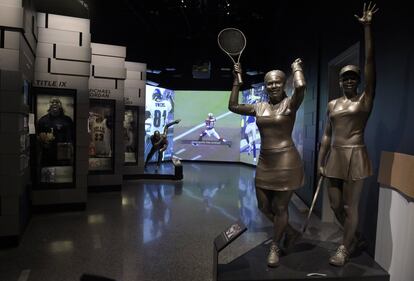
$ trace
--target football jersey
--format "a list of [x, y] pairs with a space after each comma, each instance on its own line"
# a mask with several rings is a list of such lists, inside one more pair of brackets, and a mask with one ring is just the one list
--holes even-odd
[[146, 110], [150, 111], [151, 115], [152, 122], [151, 127], [149, 133], [151, 135], [157, 130], [161, 132], [163, 131], [164, 127], [166, 124], [168, 115], [172, 108], [171, 102], [168, 100], [162, 100], [158, 101], [152, 100], [149, 106]]
[[145, 121], [145, 131], [147, 135], [151, 135], [152, 122], [153, 122], [152, 118], [147, 118]]
[[94, 143], [95, 150], [96, 156], [110, 156], [111, 152], [111, 130], [108, 128], [107, 123], [107, 119], [103, 119], [103, 120], [99, 122], [96, 118], [92, 121], [91, 130], [92, 136], [92, 140]]
[[209, 118], [205, 119], [205, 125], [207, 130], [210, 130], [214, 128], [215, 127], [216, 119], [217, 118], [212, 117], [214, 118]]

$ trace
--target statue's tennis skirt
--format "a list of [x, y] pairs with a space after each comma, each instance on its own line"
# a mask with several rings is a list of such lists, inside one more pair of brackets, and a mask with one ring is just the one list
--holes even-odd
[[346, 180], [358, 180], [363, 179], [372, 175], [372, 169], [371, 164], [366, 147], [365, 145], [342, 146], [338, 146], [332, 145], [328, 154], [325, 167], [325, 173], [326, 177], [332, 178], [336, 178]]
[[282, 191], [299, 189], [304, 183], [304, 170], [302, 161], [300, 155], [295, 146], [290, 146], [279, 149], [261, 149], [259, 160], [256, 171], [255, 183], [257, 187], [269, 190]]

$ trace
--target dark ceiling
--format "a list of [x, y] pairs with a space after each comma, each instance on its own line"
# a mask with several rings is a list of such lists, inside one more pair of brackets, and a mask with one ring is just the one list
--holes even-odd
[[[241, 59], [244, 69], [262, 72], [272, 67], [278, 59], [277, 55], [286, 40], [291, 36], [297, 36], [292, 32], [291, 27], [312, 21], [312, 15], [316, 8], [314, 2], [257, 0], [253, 1], [229, 0], [125, 0], [112, 1], [92, 0], [69, 0], [63, 1], [41, 0], [35, 0], [39, 11], [78, 17], [90, 18], [92, 42], [127, 46], [127, 60], [147, 63], [149, 69], [157, 69], [163, 72], [159, 75], [149, 74], [149, 79], [156, 80], [162, 84], [175, 80], [192, 80], [192, 65], [211, 62], [211, 80], [201, 82], [214, 84], [213, 80], [230, 79], [231, 73], [222, 71], [223, 67], [232, 67], [232, 62], [217, 46], [217, 35], [221, 29], [228, 27], [235, 27], [240, 29], [245, 33], [247, 40], [247, 45]], [[175, 71], [166, 71], [166, 68], [175, 68]], [[293, 58], [285, 58], [289, 61]], [[263, 78], [262, 74], [259, 79]]]

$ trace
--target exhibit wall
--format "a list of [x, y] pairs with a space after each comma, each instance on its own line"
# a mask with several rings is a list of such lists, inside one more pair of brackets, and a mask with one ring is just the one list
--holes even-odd
[[0, 2], [0, 137], [0, 241], [10, 240], [6, 243], [17, 244], [19, 237], [28, 221], [29, 215], [28, 209], [30, 195], [26, 187], [30, 182], [30, 175], [29, 160], [30, 156], [29, 121], [29, 98], [31, 86], [34, 78], [34, 66], [37, 34], [36, 13], [33, 6], [27, 1], [17, 1], [10, 0]]
[[[414, 122], [414, 112], [412, 108], [414, 101], [414, 57], [412, 51], [414, 47], [414, 39], [411, 28], [414, 24], [414, 20], [407, 9], [402, 9], [398, 2], [377, 1], [380, 9], [375, 16], [372, 26], [375, 47], [376, 69], [377, 78], [376, 93], [372, 112], [367, 124], [365, 135], [365, 140], [373, 167], [374, 175], [366, 179], [361, 197], [359, 227], [368, 243], [368, 253], [374, 255], [377, 224], [376, 215], [378, 211], [379, 186], [377, 182], [380, 157], [382, 151], [396, 152], [414, 155]], [[321, 86], [320, 97], [320, 108], [319, 139], [320, 139], [325, 121], [325, 111], [329, 96], [328, 90], [329, 80], [329, 62], [339, 54], [360, 41], [360, 61], [364, 62], [364, 55], [363, 28], [352, 15], [362, 11], [361, 3], [353, 3], [343, 7], [340, 14], [327, 15], [320, 27], [320, 82]], [[327, 4], [327, 9], [335, 9], [334, 4]]]
[[33, 88], [32, 108], [34, 116], [33, 125], [35, 129], [35, 136], [33, 144], [33, 162], [32, 176], [33, 184], [32, 199], [33, 205], [39, 207], [50, 205], [75, 205], [79, 208], [85, 208], [86, 204], [87, 187], [88, 147], [87, 124], [89, 103], [88, 94], [88, 82], [91, 56], [90, 41], [90, 20], [44, 13], [37, 13], [38, 41], [36, 52], [34, 90]]
[[143, 143], [144, 122], [143, 117], [145, 113], [145, 100], [146, 78], [146, 64], [142, 63], [132, 62], [124, 62], [127, 70], [127, 74], [125, 82], [124, 97], [125, 110], [123, 126], [124, 146], [124, 175], [133, 175], [142, 172], [144, 160], [143, 157]]
[[88, 147], [89, 163], [88, 188], [96, 191], [109, 188], [117, 190], [121, 188], [124, 165], [124, 145], [123, 134], [125, 108], [124, 99], [124, 90], [126, 75], [127, 71], [125, 67], [126, 47], [113, 45], [95, 43], [91, 43], [92, 57], [89, 84], [89, 96], [90, 102], [88, 122], [89, 145]]

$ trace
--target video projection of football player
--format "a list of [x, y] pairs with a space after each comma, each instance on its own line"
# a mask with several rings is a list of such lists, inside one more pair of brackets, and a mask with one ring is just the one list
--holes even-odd
[[36, 98], [36, 111], [37, 121], [36, 126], [37, 138], [40, 148], [38, 160], [41, 166], [40, 171], [40, 182], [50, 183], [67, 182], [72, 182], [73, 178], [73, 161], [74, 125], [73, 121], [74, 111], [74, 99], [70, 96], [57, 96], [43, 95], [39, 94]]
[[200, 141], [201, 142], [206, 135], [209, 137], [213, 137], [221, 142], [231, 146], [231, 142], [228, 142], [217, 133], [215, 129], [216, 119], [213, 114], [214, 113], [208, 113], [207, 117], [205, 120], [205, 128], [199, 136], [198, 141]]
[[[173, 90], [146, 85], [146, 89], [147, 97], [146, 95], [145, 128], [146, 132], [145, 137], [145, 144], [144, 157], [147, 158], [152, 146], [150, 138], [154, 133], [156, 131], [163, 132], [165, 125], [174, 120], [174, 98], [175, 94]], [[163, 160], [171, 160], [173, 149], [173, 128], [170, 128], [167, 133], [167, 140], [169, 144], [167, 150], [163, 154]], [[149, 161], [152, 162], [157, 161], [157, 159], [154, 155]]]
[[[256, 124], [256, 118], [253, 116], [241, 116], [241, 128], [240, 151], [240, 161], [243, 162], [256, 165], [258, 160], [257, 157], [260, 152], [260, 134], [258, 128]], [[256, 87], [242, 91], [242, 102], [246, 104], [254, 104], [263, 101], [267, 99], [267, 95], [264, 91], [264, 83], [259, 83]]]
[[182, 120], [179, 127], [175, 128], [174, 133], [174, 153], [175, 157], [185, 160], [196, 160], [203, 161], [207, 160], [214, 161], [239, 161], [239, 148], [238, 144], [240, 141], [240, 117], [230, 112], [227, 105], [228, 98], [230, 93], [227, 91], [200, 91], [196, 90], [192, 91], [187, 90], [185, 91], [175, 91], [175, 98], [176, 104], [175, 113], [175, 117]]
[[112, 161], [113, 123], [114, 109], [112, 103], [105, 104], [104, 102], [96, 100], [90, 100], [90, 106], [88, 122], [88, 131], [90, 135], [89, 156], [89, 170], [108, 170], [112, 169]]

